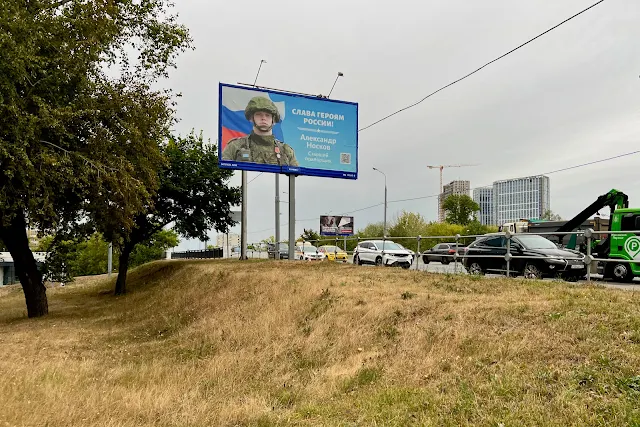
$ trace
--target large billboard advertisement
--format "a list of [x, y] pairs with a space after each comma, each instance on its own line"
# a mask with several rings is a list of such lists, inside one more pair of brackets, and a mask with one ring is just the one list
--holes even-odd
[[354, 103], [280, 92], [258, 88], [235, 86], [221, 83], [219, 89], [219, 164], [221, 168], [350, 179], [357, 179], [358, 165], [358, 105]]
[[351, 216], [320, 216], [320, 234], [324, 236], [349, 236], [354, 234], [354, 218]]

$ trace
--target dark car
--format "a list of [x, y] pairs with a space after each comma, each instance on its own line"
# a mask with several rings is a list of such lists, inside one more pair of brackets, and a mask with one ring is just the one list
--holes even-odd
[[[280, 243], [279, 246], [279, 258], [282, 259], [289, 259], [289, 255], [288, 246], [286, 243]], [[275, 248], [275, 244], [268, 244], [268, 257], [271, 259], [275, 259], [275, 255], [276, 253]]]
[[[454, 255], [456, 251], [456, 243], [442, 243], [434, 245], [434, 247], [422, 253], [422, 258], [424, 263], [427, 264], [431, 262], [440, 262], [445, 265], [449, 263], [454, 260]], [[457, 246], [458, 250], [458, 254], [461, 254], [464, 246], [465, 245], [459, 244]]]
[[[513, 257], [510, 262], [510, 273], [516, 275], [522, 275], [527, 278], [557, 277], [572, 281], [577, 280], [585, 276], [587, 271], [583, 255], [576, 251], [558, 248], [554, 243], [539, 235], [521, 233], [511, 237], [510, 252]], [[488, 235], [479, 238], [474, 242], [464, 249], [462, 263], [470, 274], [483, 274], [487, 272], [501, 273], [505, 274], [507, 270], [507, 264], [505, 258], [507, 251], [507, 238], [502, 235]]]

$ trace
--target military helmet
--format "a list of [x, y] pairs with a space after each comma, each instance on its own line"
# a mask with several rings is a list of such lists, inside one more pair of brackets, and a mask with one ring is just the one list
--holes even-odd
[[273, 122], [277, 123], [281, 121], [280, 114], [275, 104], [269, 99], [261, 96], [258, 96], [251, 99], [247, 105], [245, 109], [245, 116], [247, 120], [252, 121], [254, 113], [258, 111], [265, 111], [271, 113], [274, 117]]

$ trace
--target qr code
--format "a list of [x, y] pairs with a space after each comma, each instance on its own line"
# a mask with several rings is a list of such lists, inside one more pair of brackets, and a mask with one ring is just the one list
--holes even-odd
[[343, 164], [351, 164], [351, 153], [340, 153], [340, 163]]

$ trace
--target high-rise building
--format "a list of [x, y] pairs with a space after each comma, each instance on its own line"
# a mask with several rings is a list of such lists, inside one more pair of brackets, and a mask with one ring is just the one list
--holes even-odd
[[522, 219], [538, 219], [542, 217], [546, 211], [550, 209], [550, 184], [549, 177], [545, 176], [532, 176], [521, 178], [497, 181], [493, 183], [493, 187], [492, 191], [494, 220], [496, 225], [500, 225], [508, 222], [512, 222]]
[[443, 186], [443, 192], [439, 195], [440, 199], [439, 222], [444, 222], [445, 218], [444, 210], [442, 207], [445, 201], [449, 196], [454, 195], [465, 195], [469, 196], [470, 190], [470, 181], [456, 180]]
[[494, 213], [493, 194], [493, 187], [481, 187], [473, 190], [473, 200], [479, 205], [480, 209], [478, 216], [479, 222], [484, 225], [495, 225]]

